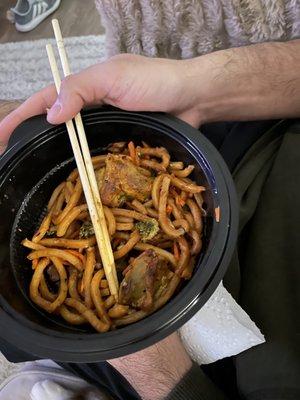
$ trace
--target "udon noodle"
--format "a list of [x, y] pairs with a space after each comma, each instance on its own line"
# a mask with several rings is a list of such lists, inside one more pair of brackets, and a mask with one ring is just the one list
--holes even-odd
[[59, 315], [71, 325], [89, 324], [99, 333], [138, 321], [163, 306], [174, 294], [183, 280], [190, 279], [192, 275], [196, 257], [202, 250], [202, 220], [204, 215], [202, 193], [206, 189], [189, 179], [194, 169], [193, 165], [184, 166], [183, 161], [171, 161], [169, 152], [164, 148], [154, 148], [145, 143], [140, 146], [130, 143], [120, 142], [111, 145], [107, 154], [96, 156], [92, 159], [106, 219], [117, 270], [120, 287], [118, 301], [111, 295], [102, 265], [80, 180], [76, 169], [61, 183], [54, 190], [48, 204], [46, 215], [31, 240], [25, 239], [22, 244], [31, 250], [28, 258], [32, 263], [33, 273], [29, 290], [31, 300], [46, 312]]

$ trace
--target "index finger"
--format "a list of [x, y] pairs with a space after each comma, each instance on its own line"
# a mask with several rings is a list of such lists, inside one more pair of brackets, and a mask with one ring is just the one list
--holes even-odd
[[36, 93], [29, 98], [15, 110], [5, 117], [0, 123], [0, 154], [4, 151], [9, 139], [11, 135], [18, 125], [29, 118], [34, 116], [46, 113], [47, 109], [51, 107], [55, 101], [57, 97], [57, 93], [54, 84], [47, 87]]

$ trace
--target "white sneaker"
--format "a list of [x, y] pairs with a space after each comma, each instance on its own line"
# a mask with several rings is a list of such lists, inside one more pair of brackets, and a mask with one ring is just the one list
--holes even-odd
[[10, 10], [13, 14], [16, 29], [21, 32], [26, 32], [30, 31], [40, 24], [40, 23], [58, 8], [60, 4], [61, 0], [18, 0], [18, 1], [15, 7]]

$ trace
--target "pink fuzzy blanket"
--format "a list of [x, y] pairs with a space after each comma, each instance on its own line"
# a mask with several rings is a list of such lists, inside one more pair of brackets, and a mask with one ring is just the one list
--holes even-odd
[[281, 41], [300, 37], [300, 0], [96, 0], [96, 4], [101, 16], [107, 35], [106, 43], [109, 56], [123, 52], [142, 54], [149, 56], [176, 58], [190, 58], [220, 49], [267, 41]]

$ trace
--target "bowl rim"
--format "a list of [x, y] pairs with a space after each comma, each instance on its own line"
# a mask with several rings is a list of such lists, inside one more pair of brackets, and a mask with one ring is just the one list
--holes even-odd
[[[140, 113], [117, 110], [91, 109], [83, 113], [84, 122], [88, 125], [111, 122], [141, 123], [146, 122], [148, 127], [172, 132], [172, 138], [185, 147], [179, 139], [188, 138], [187, 143], [192, 146], [191, 151], [206, 159], [208, 154], [213, 154], [209, 168], [214, 171], [215, 186], [224, 197], [224, 204], [227, 204], [227, 216], [222, 215], [218, 228], [223, 235], [219, 248], [206, 255], [216, 265], [213, 270], [208, 268], [201, 272], [201, 282], [194, 279], [197, 275], [197, 270], [194, 276], [175, 298], [162, 308], [141, 321], [116, 331], [105, 334], [91, 333], [80, 334], [63, 332], [57, 334], [53, 329], [43, 327], [19, 314], [0, 296], [0, 304], [4, 307], [0, 311], [0, 326], [1, 336], [10, 343], [21, 343], [24, 351], [35, 354], [40, 357], [50, 357], [60, 361], [97, 361], [109, 358], [113, 358], [128, 354], [146, 347], [150, 344], [162, 339], [182, 325], [203, 306], [214, 291], [224, 275], [232, 255], [237, 235], [238, 217], [237, 199], [233, 182], [231, 176], [225, 163], [214, 146], [195, 129], [177, 118], [161, 113]], [[45, 118], [38, 117], [38, 130], [19, 139], [13, 138], [10, 148], [0, 160], [0, 176], [2, 168], [20, 151], [43, 137], [48, 133], [59, 134], [66, 131], [63, 125], [54, 127], [45, 122]], [[204, 290], [200, 293], [197, 287], [201, 284]], [[185, 296], [185, 307], [181, 305], [183, 296]], [[145, 332], [141, 334], [141, 322]], [[103, 348], [101, 337], [106, 344]]]

